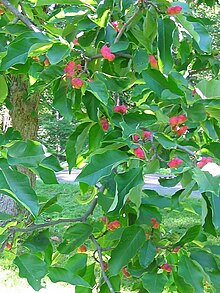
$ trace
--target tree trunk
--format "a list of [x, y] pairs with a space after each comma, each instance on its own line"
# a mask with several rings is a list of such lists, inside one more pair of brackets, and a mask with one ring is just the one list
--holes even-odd
[[[20, 132], [23, 140], [31, 139], [36, 140], [37, 136], [38, 124], [38, 116], [39, 94], [35, 93], [28, 98], [28, 82], [25, 75], [20, 75], [18, 76], [12, 76], [10, 90], [10, 96], [9, 96], [12, 107], [10, 111], [11, 121], [12, 127]], [[10, 214], [14, 215], [18, 214], [19, 211], [17, 203], [11, 198], [5, 195], [0, 195], [0, 211]], [[31, 186], [34, 186], [36, 181], [36, 176], [29, 170], [21, 166], [17, 166], [19, 171], [26, 174], [30, 179]]]

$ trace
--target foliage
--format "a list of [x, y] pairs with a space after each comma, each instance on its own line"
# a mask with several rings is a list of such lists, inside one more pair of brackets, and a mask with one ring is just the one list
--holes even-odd
[[[75, 119], [79, 123], [66, 144], [66, 153], [70, 172], [73, 167], [83, 167], [77, 179], [81, 193], [80, 204], [91, 202], [90, 208], [78, 217], [38, 223], [39, 216], [51, 208], [59, 210], [56, 197], [41, 202], [27, 180], [17, 169], [19, 165], [29, 168], [38, 174], [45, 183], [57, 183], [54, 173], [60, 169], [58, 162], [36, 141], [21, 141], [19, 135], [11, 129], [0, 137], [2, 148], [0, 165], [1, 189], [31, 212], [33, 223], [12, 219], [1, 231], [1, 249], [16, 249], [16, 242], [20, 241], [23, 249], [17, 253], [14, 262], [19, 267], [19, 275], [26, 278], [35, 291], [42, 287], [41, 281], [46, 274], [53, 282], [63, 281], [77, 286], [76, 292], [92, 292], [93, 287], [99, 292], [120, 292], [122, 275], [133, 280], [131, 291], [148, 292], [176, 291], [183, 292], [219, 292], [219, 282], [218, 249], [207, 244], [206, 234], [216, 236], [219, 225], [219, 177], [215, 177], [201, 168], [210, 161], [219, 162], [220, 156], [219, 93], [220, 83], [218, 79], [219, 63], [218, 57], [212, 49], [212, 40], [205, 26], [206, 20], [195, 16], [191, 7], [186, 3], [159, 1], [88, 1], [65, 0], [54, 2], [41, 0], [23, 3], [21, 13], [15, 8], [21, 5], [15, 1], [14, 6], [3, 0], [3, 12], [0, 19], [1, 33], [1, 77], [0, 81], [4, 89], [0, 99], [4, 100], [7, 94], [7, 79], [13, 74], [25, 74], [29, 81], [28, 96], [35, 91], [43, 92], [47, 89], [53, 96], [53, 106], [69, 121]], [[161, 210], [167, 208], [181, 212], [182, 203], [195, 189], [202, 193], [202, 223], [196, 223], [182, 234], [170, 233], [162, 222]], [[172, 186], [181, 181], [183, 188], [172, 195], [165, 197], [144, 188], [144, 173], [156, 172], [161, 168], [171, 168], [170, 177], [160, 181], [163, 186]], [[52, 244], [48, 228], [62, 223], [68, 225], [58, 246]], [[94, 252], [89, 260], [81, 255], [84, 242], [89, 242]], [[205, 70], [211, 75], [209, 80], [193, 79], [194, 75]], [[103, 216], [99, 219], [90, 217], [97, 206], [101, 208]], [[55, 258], [60, 255], [66, 255], [68, 260], [58, 265]], [[96, 261], [100, 270], [98, 278], [94, 271]], [[206, 0], [206, 4], [212, 6], [215, 2]], [[14, 16], [22, 21], [13, 23]], [[28, 238], [24, 239], [23, 235], [28, 233]]]

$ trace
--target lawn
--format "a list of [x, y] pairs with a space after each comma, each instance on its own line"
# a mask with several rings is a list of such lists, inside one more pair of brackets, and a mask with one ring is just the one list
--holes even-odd
[[[62, 217], [65, 218], [73, 218], [82, 215], [88, 208], [89, 204], [82, 205], [78, 203], [77, 199], [80, 195], [79, 189], [77, 185], [64, 184], [54, 185], [45, 185], [39, 181], [37, 182], [36, 191], [41, 200], [46, 197], [48, 198], [57, 197], [57, 205], [59, 206], [59, 212], [54, 212], [51, 209], [50, 217], [46, 214], [42, 214], [41, 218], [38, 219], [39, 222], [48, 221]], [[164, 209], [162, 213], [162, 223], [168, 232], [178, 237], [181, 235], [190, 227], [201, 222], [201, 199], [197, 198], [192, 198], [183, 203], [183, 210], [180, 212], [172, 211], [168, 209]], [[21, 288], [25, 288], [30, 291], [20, 291], [23, 292], [35, 292], [27, 287], [27, 282], [23, 279], [19, 279], [16, 267], [12, 263], [13, 255], [4, 250], [3, 256], [0, 260], [0, 291], [3, 292], [13, 292], [19, 293]], [[65, 226], [66, 225], [59, 225], [50, 229], [53, 231], [53, 236], [60, 237]], [[71, 286], [65, 286], [56, 284], [56, 292], [61, 292], [57, 290], [59, 289], [63, 292], [72, 292]], [[208, 236], [208, 241], [212, 244], [220, 245], [220, 239], [214, 237]], [[97, 218], [101, 216], [101, 211], [98, 207], [94, 212], [93, 217]], [[44, 292], [49, 292], [54, 291], [53, 284], [49, 284], [51, 291], [41, 291]], [[9, 288], [17, 289], [13, 291]], [[195, 209], [199, 214], [195, 213]]]

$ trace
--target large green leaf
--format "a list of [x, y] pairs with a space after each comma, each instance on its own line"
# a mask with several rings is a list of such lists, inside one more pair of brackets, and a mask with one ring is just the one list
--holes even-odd
[[196, 88], [198, 88], [206, 98], [220, 98], [220, 80], [205, 80], [205, 79], [201, 81], [196, 85]]
[[25, 241], [22, 245], [26, 247], [33, 253], [44, 251], [47, 249], [50, 243], [49, 236], [49, 229], [42, 231], [34, 235], [29, 236]]
[[1, 70], [6, 70], [11, 67], [17, 64], [25, 64], [27, 60], [29, 53], [30, 53], [35, 50], [42, 47], [44, 45], [48, 45], [50, 44], [50, 40], [44, 34], [36, 32], [27, 32], [22, 34], [13, 41], [10, 44], [8, 48], [7, 54], [2, 60], [1, 66]]
[[211, 192], [218, 196], [219, 196], [219, 178], [212, 176], [209, 172], [200, 170], [199, 168], [194, 168], [193, 171], [193, 179], [197, 182], [199, 189], [200, 192]]
[[125, 228], [120, 241], [118, 245], [113, 249], [111, 254], [111, 258], [109, 262], [109, 271], [111, 275], [117, 275], [123, 266], [127, 265], [130, 260], [134, 257], [143, 244], [146, 238], [144, 230], [141, 227], [137, 226], [132, 226]]
[[173, 272], [173, 275], [176, 287], [177, 287], [180, 293], [185, 293], [185, 292], [189, 293], [193, 293], [195, 292], [192, 286], [185, 282], [183, 277], [179, 276], [176, 272]]
[[146, 51], [144, 49], [140, 48], [136, 51], [134, 58], [133, 57], [134, 68], [136, 72], [140, 73], [144, 70], [147, 69], [148, 65], [148, 55]]
[[[75, 166], [76, 162], [77, 155], [79, 154], [82, 148], [82, 142], [84, 142], [86, 137], [85, 134], [87, 134], [87, 133], [92, 125], [88, 122], [87, 122], [79, 125], [69, 138], [66, 145], [66, 156], [68, 164], [69, 172], [71, 172], [72, 168]], [[77, 147], [77, 142], [80, 141], [81, 143], [81, 148]]]
[[[86, 271], [87, 272], [83, 275], [83, 279], [88, 282], [93, 288], [96, 283], [96, 279], [94, 270], [95, 268], [95, 263], [92, 264], [87, 266]], [[92, 289], [84, 287], [76, 286], [75, 289], [75, 293], [92, 293]]]
[[51, 65], [54, 65], [60, 62], [61, 61], [69, 54], [70, 50], [69, 46], [68, 46], [65, 44], [60, 43], [56, 43], [48, 50], [47, 55], [47, 56], [49, 60]]
[[76, 179], [76, 182], [82, 182], [86, 183], [90, 185], [95, 185], [99, 180], [108, 175], [110, 175], [111, 171], [113, 167], [128, 159], [128, 155], [125, 153], [121, 151], [115, 150], [110, 150], [101, 154], [93, 155], [90, 160], [88, 164], [82, 171]]
[[175, 147], [177, 143], [171, 138], [167, 135], [162, 133], [155, 133], [154, 136], [157, 141], [165, 148], [171, 148]]
[[151, 240], [148, 240], [143, 246], [140, 251], [139, 259], [140, 265], [146, 268], [147, 267], [151, 264], [154, 259], [154, 258], [156, 254], [156, 248]]
[[160, 57], [159, 61], [159, 65], [161, 68], [163, 73], [168, 74], [170, 71], [173, 65], [173, 57], [171, 51], [171, 49], [173, 41], [173, 32], [175, 28], [175, 24], [174, 23], [171, 19], [167, 18], [163, 19], [159, 18], [158, 23], [158, 41], [159, 57]]
[[[97, 78], [98, 79], [104, 83], [107, 89], [111, 91], [120, 92], [126, 89], [130, 82], [130, 79], [127, 77], [121, 77], [123, 76], [118, 77], [114, 76], [104, 73], [100, 72], [96, 72], [95, 75]], [[109, 95], [106, 95], [106, 99], [108, 96]], [[102, 100], [104, 100], [103, 98]]]
[[201, 230], [201, 225], [196, 225], [194, 226], [189, 228], [185, 233], [178, 241], [174, 246], [176, 247], [177, 246], [183, 246], [184, 244], [192, 242], [195, 238], [196, 239], [199, 234]]
[[13, 144], [8, 150], [7, 156], [8, 158], [8, 163], [11, 165], [22, 165], [26, 167], [38, 167], [41, 161], [46, 158], [46, 155], [41, 144], [36, 141], [29, 140], [25, 141], [18, 141]]
[[202, 102], [199, 101], [193, 104], [193, 105], [186, 109], [187, 113], [187, 118], [190, 120], [188, 121], [199, 122], [206, 120], [206, 111], [205, 107]]
[[[141, 168], [133, 168], [128, 171], [124, 173], [116, 175], [115, 178], [116, 185], [117, 190], [114, 201], [112, 205], [109, 210], [110, 213], [110, 211], [114, 211], [118, 212], [123, 206], [127, 198], [126, 196], [128, 195], [132, 188], [133, 188], [139, 185], [143, 186], [144, 185], [143, 174], [143, 169]], [[141, 196], [141, 194], [140, 194], [136, 196]]]
[[158, 21], [157, 23], [158, 14], [154, 8], [153, 7], [149, 7], [146, 12], [146, 16], [144, 20], [143, 27], [143, 37], [145, 41], [145, 46], [148, 51], [152, 51], [153, 43], [156, 37], [157, 33], [157, 27]]
[[156, 272], [152, 272], [150, 273], [146, 273], [141, 277], [143, 286], [148, 292], [153, 293], [159, 293], [163, 292], [165, 284], [167, 283], [168, 279], [164, 274], [157, 274]]
[[6, 98], [8, 94], [8, 87], [5, 79], [3, 75], [0, 75], [0, 104], [3, 103]]
[[84, 243], [87, 238], [91, 235], [93, 229], [91, 228], [93, 227], [88, 224], [84, 223], [76, 223], [76, 224], [68, 228], [65, 232], [64, 237], [64, 241], [59, 245], [58, 250], [60, 253], [67, 254], [71, 252], [78, 247]]
[[35, 192], [30, 185], [30, 182], [27, 176], [8, 167], [7, 163], [4, 159], [0, 159], [0, 190], [7, 193], [10, 196], [20, 203], [26, 208], [35, 216], [38, 214], [39, 208], [38, 200], [37, 196]]
[[214, 194], [211, 195], [211, 198], [210, 202], [211, 200], [212, 211], [212, 215], [213, 223], [216, 229], [218, 229], [220, 226], [220, 215], [219, 211], [220, 203], [220, 196], [217, 196]]
[[78, 253], [69, 258], [68, 259], [66, 263], [64, 268], [72, 272], [74, 272], [75, 275], [80, 275], [80, 276], [84, 275], [85, 271], [86, 271], [87, 259], [87, 254], [82, 253]]
[[69, 284], [91, 288], [91, 285], [80, 277], [81, 276], [75, 275], [74, 274], [74, 273], [63, 268], [57, 267], [50, 267], [48, 276], [51, 280], [51, 281], [55, 283], [58, 282], [65, 282]]
[[[206, 193], [202, 193], [202, 195], [204, 199], [204, 204], [202, 201], [202, 215], [203, 225], [204, 231], [216, 237], [217, 235], [215, 227], [213, 221], [213, 213], [212, 206], [210, 200], [206, 195]], [[214, 196], [219, 199], [219, 197]]]
[[109, 95], [106, 85], [101, 81], [92, 81], [88, 83], [88, 85], [87, 90], [89, 91], [99, 100], [106, 106], [108, 101]]
[[19, 276], [22, 278], [26, 278], [28, 282], [33, 288], [33, 289], [37, 291], [41, 289], [42, 288], [41, 283], [41, 279], [46, 275], [47, 271], [47, 267], [46, 263], [41, 260], [41, 259], [34, 255], [27, 254], [23, 254], [19, 256], [17, 256], [14, 260], [14, 264], [18, 266], [19, 270]]
[[190, 285], [194, 288], [194, 292], [199, 293], [203, 293], [204, 291], [203, 280], [204, 282], [204, 274], [198, 263], [197, 263], [184, 254], [180, 259], [178, 269], [178, 274], [182, 277], [183, 277], [185, 282]]

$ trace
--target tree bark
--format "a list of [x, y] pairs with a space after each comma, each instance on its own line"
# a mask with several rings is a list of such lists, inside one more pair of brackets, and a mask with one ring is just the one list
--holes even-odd
[[[39, 94], [35, 93], [28, 97], [28, 82], [25, 75], [19, 75], [17, 76], [12, 76], [10, 88], [9, 98], [11, 103], [12, 108], [10, 110], [11, 121], [12, 127], [20, 132], [23, 140], [31, 139], [36, 140], [37, 136], [38, 124], [38, 116]], [[10, 214], [14, 216], [19, 213], [19, 209], [17, 203], [13, 199], [8, 196], [4, 195], [0, 195], [0, 212], [4, 212]], [[25, 174], [29, 177], [31, 185], [34, 186], [36, 182], [36, 176], [30, 170], [25, 168], [19, 165], [17, 170]]]

